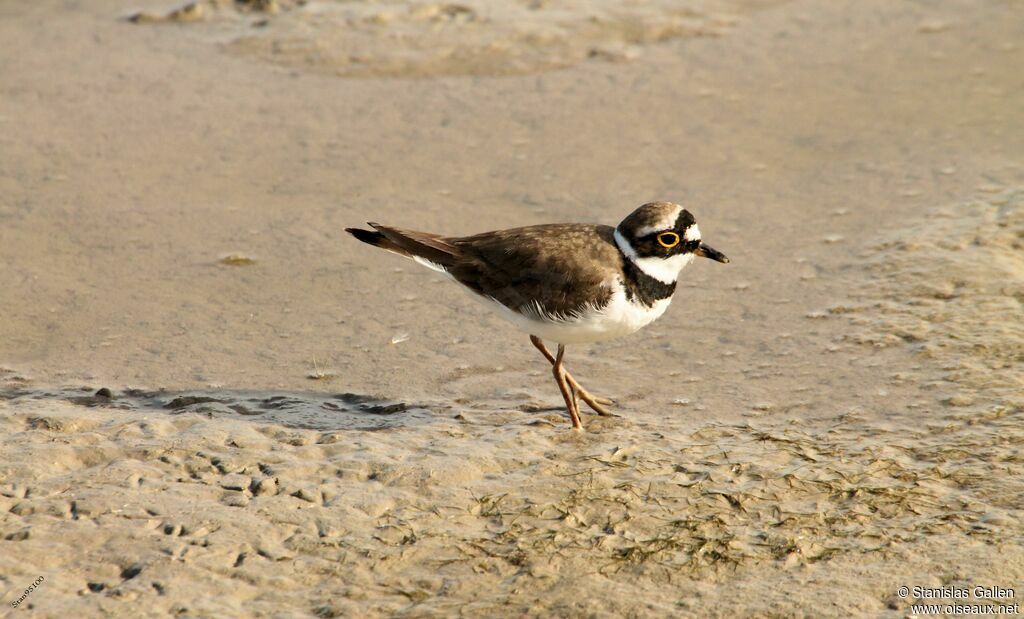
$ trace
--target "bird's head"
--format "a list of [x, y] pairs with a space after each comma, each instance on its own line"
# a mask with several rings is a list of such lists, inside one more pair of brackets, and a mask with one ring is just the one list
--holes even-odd
[[696, 256], [708, 258], [724, 263], [730, 262], [726, 256], [702, 242], [700, 229], [691, 213], [676, 204], [668, 202], [652, 202], [640, 206], [624, 219], [615, 229], [614, 239], [621, 252], [644, 273], [666, 284], [675, 282], [680, 271]]

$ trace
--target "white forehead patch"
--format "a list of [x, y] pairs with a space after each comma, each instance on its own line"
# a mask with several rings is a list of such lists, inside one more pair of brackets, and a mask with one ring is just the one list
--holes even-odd
[[684, 234], [684, 240], [689, 241], [701, 240], [701, 234], [698, 226], [695, 222], [687, 228]]
[[682, 206], [675, 205], [674, 208], [667, 212], [659, 219], [650, 225], [640, 229], [635, 233], [637, 238], [653, 233], [674, 228], [676, 221], [683, 209]]

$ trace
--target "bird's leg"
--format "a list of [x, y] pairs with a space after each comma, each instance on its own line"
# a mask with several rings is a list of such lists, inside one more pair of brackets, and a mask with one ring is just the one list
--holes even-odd
[[547, 348], [543, 341], [538, 337], [530, 334], [530, 340], [534, 345], [545, 357], [551, 364], [555, 364], [555, 358]]
[[[602, 405], [611, 405], [612, 401], [604, 398], [600, 398], [592, 395], [583, 388], [567, 370], [564, 370], [566, 378], [571, 387], [588, 406], [601, 416], [614, 416], [613, 414], [604, 409]], [[530, 338], [532, 342], [551, 364], [555, 364], [556, 360], [541, 339], [531, 334]]]
[[582, 427], [575, 396], [571, 389], [566, 378], [566, 374], [562, 366], [562, 362], [565, 351], [565, 346], [559, 343], [557, 355], [554, 363], [552, 367], [553, 374], [565, 401], [568, 412], [571, 418], [573, 429], [580, 430]]
[[565, 374], [569, 388], [573, 401], [574, 407], [578, 414], [580, 414], [579, 401], [580, 400], [579, 395], [577, 391], [573, 386], [572, 382], [569, 379], [569, 372], [563, 368], [563, 373]]

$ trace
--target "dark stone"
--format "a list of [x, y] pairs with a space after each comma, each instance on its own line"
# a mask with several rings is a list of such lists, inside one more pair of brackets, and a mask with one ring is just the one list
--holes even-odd
[[128, 567], [123, 569], [121, 573], [121, 578], [126, 580], [130, 580], [140, 574], [144, 566], [140, 563], [134, 563]]
[[196, 404], [214, 402], [222, 402], [219, 399], [206, 396], [182, 396], [175, 398], [164, 406], [165, 409], [181, 409]]

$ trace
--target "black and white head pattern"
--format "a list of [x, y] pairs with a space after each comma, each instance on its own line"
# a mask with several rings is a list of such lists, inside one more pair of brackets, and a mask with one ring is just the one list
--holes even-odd
[[672, 284], [676, 282], [679, 272], [694, 259], [695, 253], [701, 246], [701, 233], [693, 216], [679, 205], [667, 202], [650, 202], [636, 209], [617, 226], [614, 233], [614, 240], [620, 251], [644, 274], [664, 284]]

